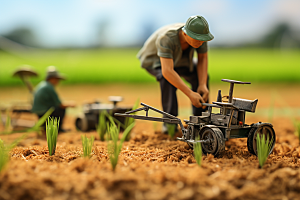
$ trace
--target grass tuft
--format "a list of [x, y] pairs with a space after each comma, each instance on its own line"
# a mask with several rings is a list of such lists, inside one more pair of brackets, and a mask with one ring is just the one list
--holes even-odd
[[[196, 162], [197, 163], [199, 167], [201, 167], [202, 157], [202, 150], [201, 143], [199, 142], [195, 142], [193, 146], [194, 146], [194, 155]], [[200, 140], [199, 136], [198, 138], [197, 136], [196, 141]]]
[[300, 121], [295, 121], [294, 125], [295, 124], [296, 131], [295, 134], [298, 138], [299, 142], [299, 146], [300, 144]]
[[9, 114], [9, 112], [7, 109], [6, 116], [7, 114], [5, 125], [5, 132], [9, 133], [9, 131], [10, 133], [12, 129], [11, 124], [11, 118]]
[[259, 162], [259, 167], [262, 168], [265, 163], [267, 159], [269, 154], [272, 147], [273, 142], [273, 138], [272, 137], [269, 141], [268, 135], [266, 139], [264, 134], [259, 134], [258, 132], [257, 137], [257, 154]]
[[177, 124], [172, 124], [166, 123], [167, 131], [170, 138], [173, 139], [175, 135], [176, 131]]
[[[124, 126], [124, 130], [128, 127], [135, 122], [135, 119], [130, 117], [126, 117], [125, 119]], [[140, 99], [137, 99], [133, 107], [132, 106], [132, 110], [134, 110], [138, 108], [139, 106]], [[131, 130], [130, 130], [125, 139], [127, 141], [129, 141], [131, 137]], [[136, 113], [131, 113], [134, 114]]]
[[94, 138], [92, 135], [90, 139], [86, 137], [86, 134], [85, 136], [81, 136], [82, 140], [83, 152], [83, 156], [86, 158], [90, 158], [91, 156], [92, 149], [94, 140]]
[[[35, 125], [34, 127], [20, 131], [15, 131], [20, 133], [22, 132], [26, 132], [22, 134], [22, 136], [16, 139], [8, 146], [7, 147], [1, 139], [0, 140], [0, 173], [9, 160], [9, 151], [12, 149], [21, 141], [26, 137], [27, 137], [28, 133], [34, 131], [40, 131], [40, 127], [54, 110], [53, 108], [52, 108], [48, 110]], [[0, 134], [8, 134], [13, 133], [15, 132], [11, 131], [6, 132], [6, 131]]]
[[103, 111], [101, 111], [99, 115], [98, 125], [96, 126], [96, 130], [98, 134], [101, 141], [104, 141], [105, 139], [105, 135], [107, 131], [108, 127], [110, 123], [117, 124], [117, 126], [122, 127], [125, 131], [126, 127], [130, 124], [126, 124], [126, 120], [125, 119], [125, 124], [121, 123], [120, 121], [113, 117], [111, 113], [109, 113], [105, 110]]
[[111, 124], [107, 124], [108, 130], [108, 138], [107, 136], [108, 143], [107, 145], [109, 157], [112, 167], [113, 171], [115, 171], [116, 166], [117, 166], [119, 154], [120, 154], [123, 144], [123, 143], [125, 140], [125, 139], [133, 127], [134, 127], [135, 123], [131, 123], [124, 131], [122, 137], [119, 142], [119, 144], [118, 145], [118, 140], [120, 129], [121, 128], [117, 128], [117, 126], [113, 123], [109, 123]]
[[[22, 134], [22, 136], [13, 141], [9, 146], [6, 146], [2, 140], [0, 138], [0, 173], [9, 160], [9, 151], [12, 149], [21, 141], [26, 137], [27, 137], [28, 133], [32, 131], [36, 131], [40, 129], [40, 127], [44, 122], [47, 117], [53, 112], [53, 109], [49, 109], [44, 115], [36, 124], [34, 127], [27, 129], [26, 129], [22, 131], [17, 131], [20, 132], [26, 132]], [[4, 132], [0, 134], [9, 134], [14, 132], [12, 131], [4, 131]]]
[[0, 114], [0, 118], [1, 122], [3, 119], [4, 128], [4, 132], [3, 130], [0, 134], [10, 134], [14, 131], [12, 131], [13, 129], [11, 125], [11, 118], [9, 113], [11, 112], [7, 109], [6, 112], [5, 116], [6, 116], [6, 119], [4, 119], [4, 116], [1, 115], [1, 111]]
[[5, 146], [3, 141], [0, 138], [0, 173], [4, 168], [7, 163], [8, 163], [9, 159], [9, 154], [8, 156], [9, 149]]
[[12, 131], [6, 131], [0, 132], [0, 135], [3, 134], [21, 133], [26, 133], [36, 131], [41, 131], [41, 125], [45, 124], [44, 123], [50, 115], [54, 110], [54, 108], [50, 108], [38, 121], [33, 127], [22, 130], [15, 131], [11, 130]]
[[55, 152], [56, 146], [58, 133], [59, 121], [59, 119], [55, 118], [53, 118], [49, 117], [46, 123], [46, 133], [48, 148], [50, 157], [51, 156], [55, 154]]
[[102, 110], [99, 114], [99, 117], [98, 124], [96, 128], [98, 134], [101, 141], [104, 141], [105, 139], [105, 135], [107, 127], [106, 124], [107, 126], [106, 121], [106, 117], [108, 114], [106, 110], [103, 111]]

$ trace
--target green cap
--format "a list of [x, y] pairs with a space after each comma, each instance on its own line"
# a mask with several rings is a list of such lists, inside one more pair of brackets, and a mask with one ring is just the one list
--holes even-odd
[[202, 41], [209, 41], [213, 39], [214, 37], [209, 31], [209, 26], [205, 18], [197, 15], [198, 16], [191, 16], [187, 21], [184, 27], [182, 27], [182, 30], [189, 36], [194, 39]]
[[55, 66], [49, 66], [47, 69], [46, 80], [50, 79], [51, 78], [55, 78], [63, 80], [66, 80], [65, 76], [61, 74], [57, 71]]

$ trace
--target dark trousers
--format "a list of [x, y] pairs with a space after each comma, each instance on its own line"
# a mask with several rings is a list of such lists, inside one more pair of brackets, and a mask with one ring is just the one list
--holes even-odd
[[[161, 90], [161, 99], [162, 103], [163, 111], [178, 117], [178, 107], [177, 96], [176, 94], [177, 88], [175, 87], [164, 78], [162, 74], [161, 69], [159, 66], [158, 68], [147, 70], [149, 73], [156, 77], [157, 81], [159, 81]], [[173, 69], [189, 83], [191, 84], [191, 87], [192, 91], [197, 92], [197, 89], [199, 84], [196, 65], [195, 64], [193, 72], [190, 72], [188, 67], [177, 67]], [[196, 116], [201, 116], [203, 111], [204, 112], [208, 109], [196, 108], [196, 107], [192, 105], [193, 115]], [[207, 77], [207, 87], [209, 90], [209, 77]]]
[[[55, 109], [49, 117], [54, 118], [60, 119], [59, 120], [59, 129], [57, 130], [61, 131], [62, 129], [63, 122], [65, 115], [66, 109], [58, 107], [56, 108]], [[38, 115], [39, 118], [41, 118], [45, 113], [41, 115]], [[41, 126], [46, 127], [46, 122]]]

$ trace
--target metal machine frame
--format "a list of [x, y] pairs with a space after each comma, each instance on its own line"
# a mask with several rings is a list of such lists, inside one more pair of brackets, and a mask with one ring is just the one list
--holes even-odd
[[[256, 107], [258, 100], [251, 100], [236, 98], [233, 97], [234, 84], [252, 84], [249, 82], [244, 82], [226, 79], [222, 79], [222, 81], [230, 83], [228, 102], [223, 102], [222, 100], [221, 91], [219, 91], [217, 101], [211, 104], [207, 103], [202, 103], [202, 105], [208, 107], [208, 111], [202, 113], [202, 116], [190, 116], [190, 120], [183, 120], [187, 124], [187, 128], [184, 127], [180, 119], [170, 114], [157, 109], [143, 103], [140, 104], [145, 107], [123, 113], [115, 113], [115, 116], [129, 117], [137, 119], [165, 122], [166, 123], [178, 124], [182, 131], [182, 137], [176, 139], [189, 143], [188, 144], [192, 149], [194, 144], [200, 142], [202, 147], [203, 152], [215, 155], [219, 154], [225, 150], [225, 141], [234, 138], [247, 138], [247, 143], [248, 151], [252, 154], [257, 155], [256, 140], [257, 134], [264, 135], [269, 138], [272, 142], [270, 153], [272, 152], [276, 141], [276, 136], [272, 124], [259, 122], [254, 124], [248, 125], [245, 122], [245, 112], [255, 112]], [[161, 118], [157, 117], [149, 117], [148, 114], [149, 109], [164, 115], [165, 117]], [[145, 116], [131, 114], [139, 111], [143, 111], [147, 112]], [[213, 113], [211, 108], [220, 108], [220, 113]]]

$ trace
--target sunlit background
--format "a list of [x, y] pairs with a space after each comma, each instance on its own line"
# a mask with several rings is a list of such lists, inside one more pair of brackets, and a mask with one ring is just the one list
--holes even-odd
[[[0, 0], [0, 86], [22, 84], [17, 80], [11, 78], [11, 74], [19, 66], [25, 64], [31, 65], [39, 74], [44, 74], [47, 66], [54, 65], [62, 72], [67, 74], [69, 78], [66, 84], [77, 83], [132, 82], [155, 82], [154, 78], [141, 69], [136, 54], [148, 37], [158, 28], [171, 23], [184, 22], [192, 15], [203, 15], [209, 23], [211, 32], [216, 38], [209, 43], [209, 70], [212, 82], [219, 82], [221, 78], [240, 79], [247, 81], [276, 82], [280, 81], [289, 82], [299, 82], [300, 75], [300, 0], [254, 0], [250, 1], [230, 0], [220, 0], [200, 1], [188, 0], [184, 1], [172, 0], [159, 1], [155, 0], [140, 1], [136, 0], [54, 0], [50, 1], [40, 0], [14, 0], [8, 1]], [[35, 84], [43, 78], [41, 75], [40, 79], [33, 80]]]
[[[18, 78], [12, 76], [15, 70], [24, 65], [28, 65], [40, 75], [30, 80], [34, 86], [44, 79], [47, 66], [53, 65], [68, 78], [57, 90], [61, 98], [75, 100], [80, 106], [85, 100], [92, 101], [97, 98], [105, 101], [110, 94], [125, 96], [125, 103], [132, 104], [138, 98], [160, 109], [160, 96], [159, 87], [154, 77], [150, 75], [141, 67], [136, 55], [148, 37], [156, 30], [165, 25], [180, 22], [185, 23], [188, 18], [193, 15], [202, 15], [207, 19], [211, 32], [216, 38], [209, 42], [209, 53], [210, 99], [214, 100], [220, 85], [225, 96], [228, 91], [228, 84], [220, 82], [222, 78], [252, 82], [251, 86], [237, 86], [234, 93], [242, 98], [253, 99], [258, 98], [260, 103], [257, 113], [259, 117], [268, 115], [270, 120], [273, 115], [290, 117], [295, 115], [299, 116], [300, 108], [299, 102], [294, 99], [294, 95], [299, 93], [300, 75], [300, 0], [253, 0], [249, 1], [235, 0], [214, 0], [204, 1], [187, 0], [183, 1], [175, 0], [68, 0], [0, 0], [0, 106], [19, 100], [26, 100], [30, 99], [22, 81]], [[187, 97], [179, 93], [180, 115], [188, 117], [190, 113], [190, 103]], [[86, 89], [89, 84], [90, 90]]]
[[256, 0], [250, 1], [228, 0], [195, 1], [191, 0], [184, 1], [168, 0], [163, 1], [153, 0], [142, 1], [134, 0], [66, 0], [62, 1], [56, 0], [51, 1], [27, 0], [14, 0], [8, 1], [0, 0], [0, 34], [6, 37], [27, 45], [49, 48], [76, 47], [93, 47], [106, 46], [110, 47], [141, 46], [148, 36], [158, 28], [167, 24], [186, 21], [189, 16], [198, 14], [204, 16], [210, 24], [211, 31], [215, 36], [215, 40], [211, 41], [211, 46], [230, 46], [254, 44], [271, 47], [299, 47], [300, 35], [300, 0]]

